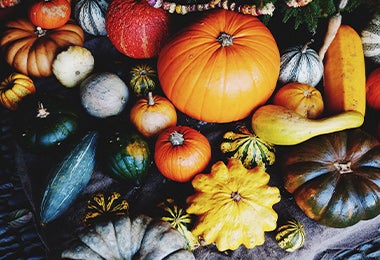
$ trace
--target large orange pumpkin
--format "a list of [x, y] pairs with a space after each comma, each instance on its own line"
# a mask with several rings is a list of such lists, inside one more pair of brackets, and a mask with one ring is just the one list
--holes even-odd
[[252, 110], [266, 102], [274, 91], [278, 77], [280, 66], [280, 56], [277, 44], [273, 36], [269, 30], [258, 18], [221, 9], [206, 12], [204, 17], [193, 23], [175, 36], [165, 45], [159, 54], [157, 67], [159, 79], [164, 93], [180, 111], [195, 119], [208, 122], [224, 123], [239, 120], [248, 116]]
[[70, 19], [71, 11], [71, 3], [67, 0], [38, 0], [32, 3], [28, 11], [28, 16], [31, 22], [36, 26], [38, 26], [44, 29], [52, 29], [57, 28], [64, 25]]
[[61, 27], [49, 30], [45, 30], [35, 26], [27, 19], [18, 18], [18, 19], [8, 21], [5, 25], [5, 29], [0, 38], [0, 46], [1, 54], [4, 56], [7, 63], [21, 73], [29, 76], [38, 77], [47, 77], [52, 75], [52, 63], [58, 52], [71, 45], [75, 45], [82, 46], [84, 42], [84, 33], [80, 26], [76, 24], [71, 20]]

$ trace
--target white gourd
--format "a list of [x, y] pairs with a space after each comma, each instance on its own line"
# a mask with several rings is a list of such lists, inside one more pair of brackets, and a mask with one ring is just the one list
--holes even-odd
[[74, 87], [78, 85], [88, 76], [93, 72], [94, 68], [94, 58], [92, 54], [89, 50], [84, 47], [78, 46], [69, 46], [66, 50], [62, 51], [57, 55], [52, 64], [52, 71], [54, 75], [60, 83], [64, 86], [69, 88]]
[[95, 73], [86, 78], [80, 85], [80, 94], [82, 105], [89, 114], [95, 117], [102, 118], [118, 115], [124, 110], [129, 98], [129, 89], [125, 83], [117, 74], [108, 72], [102, 72], [98, 73]]

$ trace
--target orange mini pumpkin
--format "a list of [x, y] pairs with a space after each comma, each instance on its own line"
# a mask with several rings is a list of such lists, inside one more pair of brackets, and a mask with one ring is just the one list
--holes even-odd
[[160, 84], [165, 94], [177, 109], [191, 117], [201, 121], [221, 123], [239, 120], [248, 116], [252, 110], [266, 102], [274, 91], [279, 74], [280, 64], [280, 55], [275, 39], [269, 30], [258, 18], [225, 10], [215, 10], [207, 12], [203, 18], [191, 24], [165, 45], [159, 54], [157, 67]]
[[36, 26], [38, 26], [44, 29], [53, 29], [65, 25], [70, 18], [71, 12], [71, 3], [67, 0], [39, 0], [32, 3], [29, 9], [28, 14], [30, 21]]
[[130, 114], [130, 121], [136, 128], [140, 133], [146, 137], [153, 137], [166, 128], [170, 126], [175, 126], [177, 123], [177, 114], [175, 108], [171, 102], [166, 98], [162, 96], [157, 95], [153, 95], [152, 92], [149, 92], [147, 97], [140, 98], [134, 105], [131, 109]]
[[380, 110], [380, 67], [371, 72], [367, 78], [366, 83], [366, 98], [368, 106], [376, 110]]
[[0, 50], [7, 63], [21, 73], [29, 76], [38, 77], [47, 77], [52, 75], [52, 63], [58, 52], [71, 45], [75, 45], [82, 46], [84, 42], [84, 33], [80, 26], [74, 23], [73, 20], [69, 20], [66, 24], [56, 29], [46, 30], [36, 27], [27, 19], [16, 19], [8, 21], [5, 25], [4, 31], [0, 39]]
[[297, 82], [293, 82], [285, 85], [280, 88], [274, 95], [273, 104], [283, 106], [287, 108], [295, 111], [299, 114], [307, 118], [313, 119], [319, 117], [323, 113], [324, 107], [323, 99], [320, 91], [311, 85]]
[[155, 145], [154, 160], [158, 169], [161, 173], [163, 175], [169, 179], [179, 182], [186, 182], [192, 179], [192, 177], [199, 173], [206, 168], [211, 159], [211, 146], [207, 138], [202, 134], [193, 128], [186, 126], [174, 126], [164, 129], [158, 136]]

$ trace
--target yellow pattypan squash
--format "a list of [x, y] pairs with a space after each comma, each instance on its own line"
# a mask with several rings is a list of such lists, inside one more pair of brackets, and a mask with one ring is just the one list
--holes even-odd
[[221, 161], [216, 162], [211, 169], [211, 173], [207, 174], [197, 174], [192, 181], [195, 193], [187, 198], [188, 207], [186, 213], [197, 215], [198, 220], [191, 232], [197, 237], [201, 237], [206, 245], [214, 242], [219, 251], [234, 250], [243, 245], [248, 248], [253, 248], [257, 245], [261, 245], [265, 242], [264, 232], [275, 230], [278, 217], [272, 206], [280, 201], [280, 193], [278, 187], [268, 186], [270, 177], [263, 167], [258, 166], [252, 169], [245, 168], [240, 160], [235, 158], [229, 158], [227, 166]]

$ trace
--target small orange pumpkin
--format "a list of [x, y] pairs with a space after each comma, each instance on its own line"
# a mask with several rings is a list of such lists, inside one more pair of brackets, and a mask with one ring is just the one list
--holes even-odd
[[155, 145], [154, 160], [158, 169], [161, 173], [163, 175], [169, 179], [179, 182], [186, 182], [192, 179], [192, 177], [204, 170], [211, 160], [211, 146], [207, 138], [202, 134], [193, 128], [186, 126], [173, 126], [165, 129], [158, 136]]
[[34, 94], [36, 90], [33, 80], [27, 76], [19, 73], [12, 73], [0, 83], [0, 103], [6, 108], [12, 110], [16, 110], [20, 101], [25, 97], [29, 95]]
[[170, 126], [175, 126], [177, 123], [177, 114], [175, 108], [171, 102], [166, 98], [162, 96], [157, 95], [153, 95], [152, 92], [148, 92], [148, 96], [140, 99], [135, 103], [130, 112], [130, 121], [142, 135], [149, 138], [154, 136], [166, 128]]
[[367, 103], [369, 107], [376, 110], [380, 110], [380, 67], [371, 72], [367, 78], [366, 83], [366, 95]]
[[39, 0], [32, 3], [29, 9], [28, 14], [30, 21], [36, 26], [38, 26], [44, 29], [53, 29], [65, 25], [70, 18], [71, 12], [71, 3], [67, 0]]
[[159, 54], [157, 64], [157, 71], [161, 87], [166, 96], [178, 110], [195, 119], [207, 122], [224, 123], [239, 120], [248, 116], [254, 109], [268, 100], [274, 91], [279, 74], [280, 66], [280, 55], [275, 39], [267, 27], [256, 17], [236, 13], [236, 12], [218, 9], [210, 11], [201, 19], [193, 23], [178, 34], [164, 46]]
[[295, 111], [299, 114], [307, 118], [313, 119], [319, 117], [323, 113], [324, 107], [323, 99], [321, 94], [319, 90], [312, 86], [308, 84], [296, 82], [292, 82], [285, 85], [280, 88], [274, 95], [273, 100], [273, 104], [283, 106], [287, 108]]

